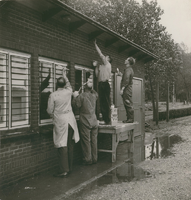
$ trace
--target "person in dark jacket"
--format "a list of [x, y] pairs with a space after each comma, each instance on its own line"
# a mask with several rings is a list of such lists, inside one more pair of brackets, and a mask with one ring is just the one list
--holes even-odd
[[132, 98], [132, 90], [133, 80], [134, 72], [132, 68], [132, 67], [135, 63], [135, 59], [132, 57], [130, 57], [126, 59], [124, 64], [126, 65], [125, 70], [124, 68], [124, 73], [118, 72], [118, 75], [122, 76], [121, 84], [121, 88], [120, 93], [122, 96], [123, 101], [125, 109], [126, 109], [126, 113], [127, 119], [122, 122], [125, 123], [133, 123], [134, 121], [134, 114]]
[[92, 89], [93, 84], [92, 75], [91, 75], [84, 89], [86, 90], [83, 93], [79, 94], [80, 93], [76, 90], [73, 94], [74, 99], [73, 100], [73, 105], [79, 108], [79, 115], [80, 115], [79, 119], [79, 123], [80, 139], [83, 155], [83, 164], [88, 165], [97, 163], [97, 143], [98, 127], [98, 123], [97, 118], [95, 113], [96, 109], [96, 102], [98, 98], [98, 95], [96, 91]]

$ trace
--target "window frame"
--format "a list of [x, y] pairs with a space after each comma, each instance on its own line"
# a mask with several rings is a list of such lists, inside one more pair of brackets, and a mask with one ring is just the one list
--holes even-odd
[[[38, 57], [39, 67], [39, 79], [40, 79], [42, 71], [41, 72], [41, 67], [40, 63], [42, 62], [49, 63], [51, 64], [51, 68], [53, 71], [53, 90], [52, 92], [56, 91], [56, 65], [61, 65], [65, 67], [67, 67], [69, 63], [65, 61], [61, 61], [54, 59], [44, 57], [40, 56]], [[39, 107], [38, 111], [39, 110], [38, 114], [39, 120], [38, 119], [39, 126], [49, 125], [53, 123], [52, 119], [51, 118], [49, 119], [42, 119], [41, 121], [40, 116], [40, 100], [39, 103]], [[39, 91], [39, 100], [40, 98], [40, 89]]]
[[[81, 84], [83, 87], [84, 81], [83, 82], [84, 79], [84, 72], [92, 72], [93, 75], [94, 73], [94, 69], [89, 68], [82, 65], [76, 64], [74, 67], [76, 72], [76, 70], [81, 70], [82, 72], [82, 80]], [[93, 89], [94, 87], [94, 75], [93, 77]], [[82, 92], [84, 92], [84, 88], [82, 87]], [[75, 83], [76, 81], [76, 76], [75, 78]]]
[[[4, 119], [5, 117], [5, 122], [2, 124], [5, 124], [5, 128], [4, 126], [0, 126], [0, 130], [9, 130], [26, 127], [30, 127], [31, 125], [31, 55], [29, 54], [17, 51], [10, 50], [8, 49], [0, 48], [0, 53], [6, 55], [6, 65], [7, 69], [5, 71], [6, 75], [7, 73], [6, 79], [8, 84], [7, 84], [5, 92], [7, 94], [8, 92], [8, 97], [6, 96], [4, 96], [5, 101], [5, 116], [3, 115]], [[14, 86], [15, 85], [11, 82], [15, 79], [13, 78], [12, 77], [12, 68], [15, 68], [11, 66], [12, 59], [11, 61], [11, 58], [12, 56], [19, 57], [23, 58], [28, 59], [27, 65], [29, 66], [26, 68], [28, 72], [27, 76], [28, 76], [27, 82], [28, 82], [26, 93], [29, 95], [25, 96], [27, 99], [26, 103], [28, 106], [26, 108], [28, 112], [29, 113], [25, 113], [26, 119], [26, 120], [19, 121], [14, 123], [14, 120], [12, 120], [12, 109], [13, 97], [12, 93], [13, 91], [12, 86]], [[27, 120], [27, 124], [23, 124], [21, 123], [26, 122]], [[8, 98], [8, 103], [7, 101]]]

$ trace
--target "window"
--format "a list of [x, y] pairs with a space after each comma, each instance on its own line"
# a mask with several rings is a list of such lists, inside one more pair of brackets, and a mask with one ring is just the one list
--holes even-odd
[[78, 65], [75, 65], [75, 91], [83, 90], [82, 91], [82, 92], [84, 91], [83, 86], [83, 84], [87, 82], [90, 75], [93, 75], [94, 71], [95, 70], [91, 69]]
[[51, 120], [49, 115], [46, 110], [47, 108], [48, 99], [50, 94], [56, 90], [56, 81], [61, 75], [62, 77], [62, 69], [68, 65], [69, 64], [65, 62], [61, 62], [54, 60], [41, 57], [39, 57], [39, 61], [40, 85], [40, 103], [39, 107], [40, 119], [40, 124], [52, 123], [52, 120]]
[[[81, 88], [83, 93], [83, 87], [82, 85], [87, 82], [88, 79], [90, 75], [93, 75], [94, 71], [95, 70], [91, 69], [78, 65], [76, 65], [75, 68], [75, 91], [79, 91], [80, 87]], [[109, 82], [111, 90], [110, 96], [111, 98], [111, 104], [113, 104], [113, 97], [114, 93], [113, 88], [113, 75], [115, 74], [111, 73], [111, 79], [110, 77]]]
[[30, 67], [30, 55], [25, 54], [17, 52], [14, 52], [6, 50], [0, 49], [0, 128], [6, 128], [8, 129], [21, 126], [26, 126], [30, 124]]

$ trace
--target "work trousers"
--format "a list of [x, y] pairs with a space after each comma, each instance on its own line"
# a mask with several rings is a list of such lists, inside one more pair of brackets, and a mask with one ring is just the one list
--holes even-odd
[[110, 108], [111, 104], [110, 93], [110, 86], [108, 81], [104, 82], [99, 82], [98, 89], [99, 99], [100, 105], [100, 109], [102, 116], [102, 117], [106, 124], [111, 122], [111, 112]]
[[97, 142], [98, 128], [97, 126], [90, 128], [86, 126], [82, 123], [80, 122], [79, 126], [80, 134], [80, 141], [82, 149], [83, 156], [83, 160], [86, 162], [97, 162]]
[[70, 125], [68, 123], [68, 138], [67, 145], [68, 146], [64, 147], [57, 148], [58, 161], [59, 169], [59, 173], [62, 173], [72, 171], [73, 157], [73, 152], [74, 140], [72, 139], [74, 132], [74, 131]]
[[126, 112], [127, 120], [132, 119], [134, 122], [134, 112], [133, 108], [132, 95], [132, 87], [127, 87], [129, 88], [125, 88], [123, 92], [122, 99], [123, 97], [123, 102]]

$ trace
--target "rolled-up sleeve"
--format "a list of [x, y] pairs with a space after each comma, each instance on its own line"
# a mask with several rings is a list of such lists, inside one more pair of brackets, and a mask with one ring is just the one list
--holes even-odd
[[54, 111], [54, 98], [52, 94], [50, 94], [48, 101], [47, 113], [52, 117], [53, 117]]
[[65, 79], [65, 84], [66, 82], [65, 88], [72, 88], [70, 83], [67, 77], [63, 78]]
[[107, 61], [105, 56], [103, 55], [100, 56], [102, 61], [104, 64], [105, 65], [106, 65], [108, 61]]
[[80, 108], [82, 106], [82, 102], [83, 100], [82, 95], [80, 95], [75, 98], [74, 99], [74, 105], [78, 108]]

